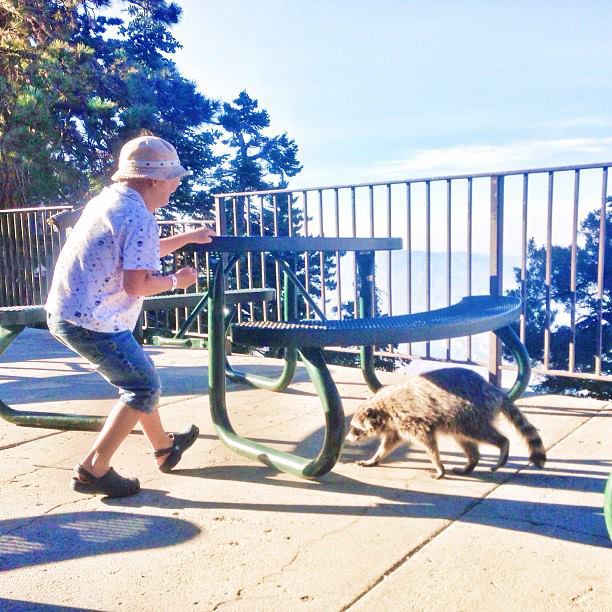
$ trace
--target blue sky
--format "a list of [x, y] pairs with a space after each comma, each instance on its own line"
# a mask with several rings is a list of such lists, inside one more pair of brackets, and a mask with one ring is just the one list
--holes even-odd
[[612, 4], [609, 0], [555, 1], [403, 0], [182, 0], [183, 19], [173, 32], [184, 48], [174, 56], [180, 70], [208, 96], [231, 100], [244, 88], [270, 113], [273, 133], [286, 131], [297, 143], [304, 170], [290, 184], [296, 187], [431, 176], [446, 174], [612, 161], [612, 81], [610, 77]]

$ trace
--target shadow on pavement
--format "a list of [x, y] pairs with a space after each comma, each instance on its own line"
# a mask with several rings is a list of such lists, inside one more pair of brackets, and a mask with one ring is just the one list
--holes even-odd
[[98, 609], [89, 608], [71, 607], [35, 602], [31, 602], [20, 600], [13, 600], [4, 598], [0, 598], [0, 609], [4, 612], [98, 612]]
[[[176, 474], [193, 477], [262, 484], [289, 489], [287, 499], [291, 499], [291, 489], [310, 489], [315, 497], [320, 492], [324, 493], [347, 494], [347, 503], [316, 504], [280, 504], [233, 502], [209, 500], [203, 501], [174, 497], [162, 490], [144, 490], [138, 495], [118, 502], [111, 499], [103, 500], [108, 505], [120, 503], [122, 507], [155, 507], [167, 509], [206, 509], [307, 514], [436, 519], [444, 519], [536, 534], [562, 540], [600, 547], [610, 547], [601, 507], [567, 504], [495, 499], [423, 492], [366, 483], [332, 472], [321, 481], [292, 481], [277, 479], [275, 469], [256, 465], [250, 466], [220, 466], [187, 470], [177, 470]], [[375, 502], [349, 503], [363, 497], [377, 498]], [[520, 485], [531, 476], [520, 474]], [[602, 478], [601, 491], [606, 482]], [[541, 476], [543, 485], [545, 476]]]
[[200, 529], [190, 522], [179, 519], [110, 511], [96, 512], [78, 512], [38, 516], [0, 521], [0, 572], [31, 566], [111, 553], [171, 546], [191, 539], [200, 533]]

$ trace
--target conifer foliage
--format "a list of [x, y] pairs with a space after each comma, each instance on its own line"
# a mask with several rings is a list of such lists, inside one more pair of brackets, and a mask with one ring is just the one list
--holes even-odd
[[0, 208], [59, 203], [79, 204], [108, 180], [119, 148], [128, 138], [147, 133], [158, 135], [174, 143], [183, 162], [194, 174], [184, 181], [164, 214], [185, 213], [194, 217], [210, 215], [210, 192], [222, 189], [255, 189], [286, 185], [286, 179], [300, 171], [296, 144], [285, 135], [271, 136], [264, 134], [271, 124], [267, 113], [244, 91], [231, 104], [211, 99], [198, 91], [196, 85], [181, 75], [171, 56], [181, 45], [170, 32], [183, 12], [178, 3], [161, 0], [18, 0], [0, 0]]

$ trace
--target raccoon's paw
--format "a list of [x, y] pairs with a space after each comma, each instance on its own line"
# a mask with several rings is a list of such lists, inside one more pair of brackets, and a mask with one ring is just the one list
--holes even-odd
[[370, 467], [375, 466], [379, 463], [378, 462], [377, 460], [370, 459], [368, 460], [360, 460], [356, 462], [358, 466], [366, 467]]

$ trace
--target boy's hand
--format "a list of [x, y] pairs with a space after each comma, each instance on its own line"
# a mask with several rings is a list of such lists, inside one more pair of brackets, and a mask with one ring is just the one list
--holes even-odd
[[192, 267], [187, 267], [180, 269], [175, 272], [177, 279], [177, 288], [181, 289], [185, 289], [189, 287], [195, 283], [197, 279], [197, 270]]
[[189, 238], [190, 242], [201, 244], [205, 244], [210, 243], [212, 239], [216, 234], [214, 230], [208, 227], [202, 227], [202, 228], [189, 232]]

